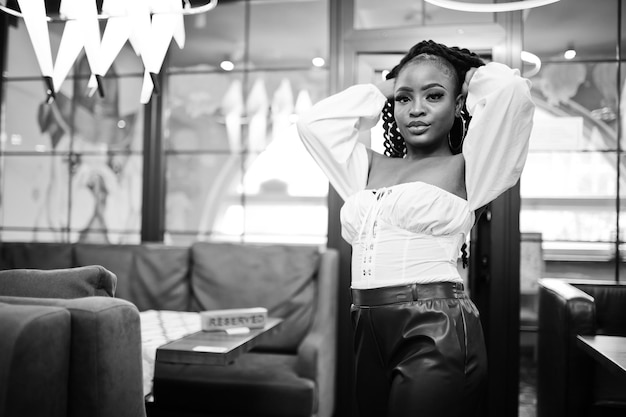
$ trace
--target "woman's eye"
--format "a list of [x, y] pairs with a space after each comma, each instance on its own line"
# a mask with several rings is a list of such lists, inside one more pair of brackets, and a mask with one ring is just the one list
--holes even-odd
[[426, 97], [430, 100], [434, 100], [435, 101], [439, 100], [443, 97], [443, 93], [431, 93]]
[[395, 99], [395, 101], [401, 103], [405, 103], [409, 101], [409, 98], [406, 96], [396, 96]]

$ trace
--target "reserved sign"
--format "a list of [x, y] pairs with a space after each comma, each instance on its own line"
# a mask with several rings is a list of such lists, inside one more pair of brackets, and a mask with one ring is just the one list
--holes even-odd
[[267, 308], [256, 307], [254, 308], [228, 309], [220, 310], [211, 310], [200, 312], [201, 324], [202, 331], [208, 331], [225, 330], [235, 328], [264, 328], [267, 318]]

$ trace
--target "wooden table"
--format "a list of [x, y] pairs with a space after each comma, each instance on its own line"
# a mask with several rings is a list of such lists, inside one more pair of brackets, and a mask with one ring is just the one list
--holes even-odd
[[162, 362], [207, 365], [226, 365], [232, 362], [239, 356], [264, 341], [279, 329], [283, 319], [267, 317], [265, 328], [251, 329], [248, 333], [236, 334], [229, 334], [224, 331], [215, 331], [209, 332], [201, 331], [185, 336], [180, 339], [170, 342], [157, 348], [156, 353], [156, 362]]
[[577, 335], [577, 342], [579, 347], [597, 361], [614, 373], [621, 376], [626, 383], [626, 337], [601, 335], [589, 336], [585, 336]]

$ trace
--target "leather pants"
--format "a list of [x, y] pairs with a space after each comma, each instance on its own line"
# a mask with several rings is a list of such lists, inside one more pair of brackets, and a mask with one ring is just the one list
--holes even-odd
[[[354, 330], [356, 403], [360, 417], [451, 417], [480, 415], [486, 391], [487, 360], [484, 339], [478, 311], [470, 299], [463, 293], [461, 284], [445, 283], [402, 287], [402, 294], [408, 293], [409, 300], [389, 303], [403, 297], [384, 289], [364, 290], [353, 290], [353, 302], [351, 313]], [[461, 291], [448, 291], [450, 286], [461, 286]], [[442, 285], [447, 285], [442, 292]]]

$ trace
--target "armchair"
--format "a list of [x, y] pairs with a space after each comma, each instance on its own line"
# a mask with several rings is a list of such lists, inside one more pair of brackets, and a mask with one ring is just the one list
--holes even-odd
[[594, 361], [577, 346], [576, 336], [597, 334], [626, 336], [626, 285], [620, 285], [613, 282], [586, 280], [569, 280], [545, 278], [539, 281], [539, 317], [537, 386], [537, 417], [622, 416], [626, 414], [626, 394], [616, 376]]
[[129, 301], [113, 298], [116, 284], [116, 276], [101, 266], [86, 266], [74, 268], [49, 270], [17, 269], [0, 271], [0, 332], [3, 336], [0, 342], [0, 414], [4, 416], [43, 416], [146, 417], [143, 399], [140, 321], [137, 308]]

